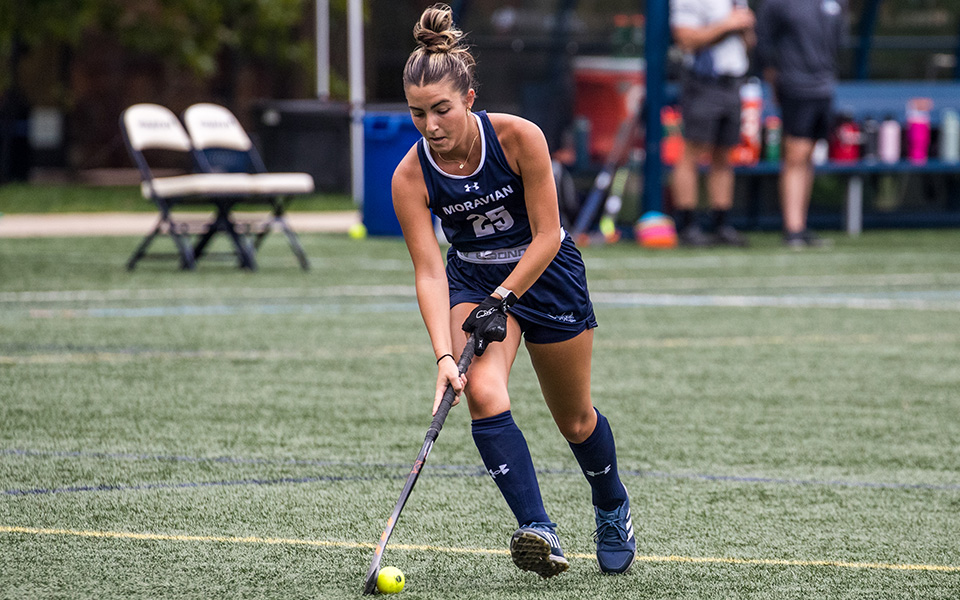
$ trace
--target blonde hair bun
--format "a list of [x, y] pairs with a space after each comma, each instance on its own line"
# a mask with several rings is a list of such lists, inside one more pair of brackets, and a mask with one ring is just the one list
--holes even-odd
[[470, 88], [475, 87], [474, 74], [476, 63], [469, 49], [462, 41], [464, 33], [454, 25], [452, 10], [448, 4], [438, 3], [424, 10], [413, 31], [417, 46], [408, 58], [404, 70], [403, 79], [405, 88], [414, 85], [422, 86], [449, 80], [461, 94], [466, 94]]
[[419, 20], [414, 27], [413, 34], [418, 46], [428, 53], [448, 53], [457, 48], [463, 32], [456, 28], [453, 21], [452, 9], [447, 4], [439, 3], [424, 10]]

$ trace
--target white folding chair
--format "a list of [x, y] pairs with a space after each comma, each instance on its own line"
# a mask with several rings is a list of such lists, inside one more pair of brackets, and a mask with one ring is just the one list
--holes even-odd
[[[193, 269], [211, 237], [218, 232], [226, 233], [231, 239], [241, 268], [256, 269], [254, 250], [237, 229], [230, 215], [233, 205], [254, 192], [253, 183], [248, 175], [240, 173], [197, 173], [160, 177], [156, 176], [144, 151], [164, 151], [180, 154], [182, 159], [193, 160], [194, 150], [187, 133], [178, 119], [168, 108], [155, 104], [144, 103], [130, 106], [121, 115], [120, 128], [129, 153], [141, 174], [141, 193], [158, 207], [160, 217], [156, 226], [142, 241], [128, 261], [127, 268], [133, 270], [138, 261], [147, 256], [147, 249], [158, 234], [165, 233], [171, 236], [177, 249], [182, 269]], [[175, 221], [171, 213], [174, 207], [182, 204], [210, 204], [216, 211], [214, 220], [206, 225], [205, 230], [195, 244], [191, 245], [189, 224], [183, 221]]]
[[209, 103], [199, 103], [191, 106], [184, 112], [183, 117], [196, 157], [196, 161], [201, 170], [208, 173], [248, 173], [255, 193], [244, 201], [263, 201], [271, 207], [271, 217], [256, 234], [254, 248], [258, 249], [268, 233], [277, 225], [284, 233], [303, 270], [309, 269], [309, 263], [298, 237], [285, 218], [286, 209], [294, 196], [308, 194], [314, 192], [314, 181], [311, 175], [306, 173], [278, 173], [268, 172], [259, 153], [242, 126], [230, 110], [222, 106]]

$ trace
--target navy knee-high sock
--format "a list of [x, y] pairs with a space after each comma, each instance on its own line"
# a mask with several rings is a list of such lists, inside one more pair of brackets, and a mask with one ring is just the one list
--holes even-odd
[[472, 421], [472, 434], [485, 467], [494, 480], [510, 508], [521, 526], [534, 522], [550, 522], [543, 505], [539, 487], [531, 456], [523, 434], [514, 422], [510, 410], [495, 416]]
[[627, 499], [627, 493], [619, 478], [614, 438], [607, 419], [597, 411], [597, 423], [594, 431], [588, 438], [579, 444], [569, 443], [576, 458], [592, 489], [592, 498], [593, 504], [604, 510], [613, 510]]

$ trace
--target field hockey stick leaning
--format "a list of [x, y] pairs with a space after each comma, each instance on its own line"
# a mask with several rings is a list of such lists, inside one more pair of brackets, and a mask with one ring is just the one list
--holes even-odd
[[639, 129], [638, 111], [631, 111], [630, 115], [619, 125], [612, 149], [608, 154], [603, 165], [586, 197], [572, 228], [570, 235], [579, 243], [581, 237], [585, 235], [601, 210], [602, 202], [606, 198], [616, 171], [627, 159], [630, 144], [635, 138]]
[[[451, 408], [455, 396], [455, 392], [452, 386], [448, 384], [416, 460], [408, 476], [402, 491], [384, 530], [381, 535], [376, 547], [373, 559], [367, 573], [363, 591], [364, 596], [376, 593], [376, 582], [383, 553], [390, 536], [397, 523], [401, 512], [408, 499]], [[458, 362], [458, 369], [461, 374], [466, 372], [474, 355], [474, 335], [470, 334]]]

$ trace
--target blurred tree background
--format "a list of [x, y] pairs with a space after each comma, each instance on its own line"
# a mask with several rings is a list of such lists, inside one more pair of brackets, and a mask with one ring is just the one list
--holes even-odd
[[[307, 99], [316, 97], [315, 0], [2, 0], [0, 4], [0, 111], [6, 124], [0, 135], [22, 134], [22, 123], [41, 108], [63, 135], [62, 150], [43, 159], [55, 166], [78, 170], [129, 165], [115, 126], [120, 112], [132, 103], [147, 101], [165, 104], [177, 113], [197, 101], [217, 101], [229, 107], [253, 130], [255, 107], [264, 99]], [[643, 33], [624, 46], [621, 17], [643, 15], [646, 2], [635, 0], [451, 0], [480, 60], [481, 97], [485, 108], [518, 111], [544, 105], [543, 98], [569, 99], [572, 58], [588, 55], [641, 54]], [[876, 6], [868, 74], [871, 79], [952, 79], [958, 77], [957, 57], [960, 46], [960, 0], [851, 0], [851, 28], [842, 77], [854, 76], [863, 15]], [[434, 0], [364, 0], [367, 95], [369, 102], [403, 102], [400, 72], [413, 43], [411, 28], [418, 14]], [[331, 93], [334, 99], [347, 99], [346, 0], [330, 0]], [[764, 0], [749, 0], [755, 10]]]

